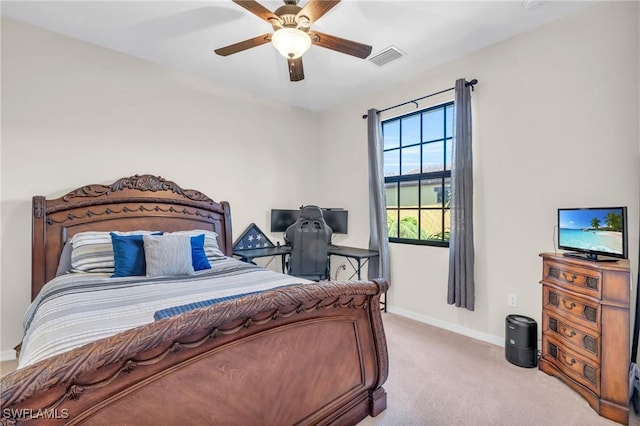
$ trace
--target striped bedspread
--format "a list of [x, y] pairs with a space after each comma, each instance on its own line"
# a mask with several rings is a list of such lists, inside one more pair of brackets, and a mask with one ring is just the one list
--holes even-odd
[[19, 360], [19, 369], [46, 358], [141, 325], [153, 322], [155, 313], [166, 309], [214, 299], [222, 299], [239, 294], [251, 293], [308, 281], [275, 272], [230, 258], [224, 258], [211, 263], [212, 269], [197, 272], [195, 276], [185, 277], [160, 277], [156, 278], [138, 277], [110, 278], [109, 274], [95, 273], [77, 273], [62, 275], [47, 283], [27, 311], [24, 318], [25, 335]]

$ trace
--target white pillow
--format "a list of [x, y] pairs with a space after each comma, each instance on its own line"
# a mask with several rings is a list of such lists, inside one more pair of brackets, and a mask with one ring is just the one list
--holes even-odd
[[165, 235], [159, 236], [147, 235], [143, 235], [146, 266], [146, 276], [150, 277], [167, 276], [182, 276], [195, 274], [192, 263], [191, 237], [187, 235]]

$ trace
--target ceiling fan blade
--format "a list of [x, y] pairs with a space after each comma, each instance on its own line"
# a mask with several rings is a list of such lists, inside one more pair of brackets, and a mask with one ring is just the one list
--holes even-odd
[[275, 19], [280, 23], [280, 18], [255, 0], [231, 0], [235, 3], [239, 5], [265, 21], [270, 22], [270, 19]]
[[294, 59], [288, 59], [288, 67], [289, 71], [290, 81], [294, 82], [296, 81], [300, 81], [304, 79], [304, 74], [302, 61], [302, 57]]
[[369, 56], [372, 50], [372, 46], [352, 41], [338, 37], [314, 31], [309, 33], [312, 39], [313, 44], [336, 51], [364, 59]]
[[262, 45], [267, 43], [271, 41], [271, 33], [267, 33], [241, 42], [236, 43], [217, 49], [215, 49], [215, 53], [221, 56], [226, 56], [246, 50], [250, 48]]
[[304, 7], [300, 10], [296, 16], [296, 19], [302, 16], [306, 16], [310, 20], [310, 24], [316, 21], [320, 18], [337, 4], [341, 1], [339, 0], [309, 0]]

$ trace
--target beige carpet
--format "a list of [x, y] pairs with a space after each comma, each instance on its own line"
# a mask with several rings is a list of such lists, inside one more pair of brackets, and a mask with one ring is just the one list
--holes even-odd
[[[383, 314], [388, 345], [390, 366], [389, 377], [384, 386], [388, 395], [388, 408], [375, 418], [366, 418], [359, 426], [378, 425], [408, 426], [413, 425], [543, 425], [547, 426], [590, 425], [616, 425], [616, 423], [600, 417], [593, 411], [585, 400], [557, 379], [541, 372], [536, 368], [521, 368], [506, 361], [503, 348], [440, 329], [392, 314]], [[640, 420], [631, 409], [630, 424], [635, 426], [640, 425]]]

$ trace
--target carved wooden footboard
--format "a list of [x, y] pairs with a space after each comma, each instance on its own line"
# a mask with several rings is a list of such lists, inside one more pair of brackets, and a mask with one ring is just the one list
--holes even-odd
[[[110, 424], [227, 424], [250, 425], [326, 424], [354, 424], [368, 415], [375, 416], [386, 408], [386, 394], [382, 386], [388, 374], [387, 350], [379, 304], [380, 295], [389, 287], [385, 281], [325, 282], [288, 286], [231, 300], [138, 327], [43, 360], [1, 378], [1, 424]], [[89, 231], [177, 230], [204, 229], [217, 232], [221, 251], [231, 257], [231, 222], [228, 202], [217, 203], [197, 190], [185, 190], [173, 182], [151, 175], [135, 175], [107, 185], [87, 185], [51, 200], [38, 196], [33, 199], [32, 298], [54, 276], [65, 241], [78, 232]]]
[[385, 281], [368, 282], [326, 282], [301, 285], [248, 296], [149, 324], [53, 357], [2, 377], [2, 424], [106, 424], [231, 424], [246, 425], [329, 424], [354, 424], [368, 415], [374, 416], [386, 408], [386, 395], [382, 386], [388, 373], [387, 352], [379, 305], [380, 294], [388, 288]]

